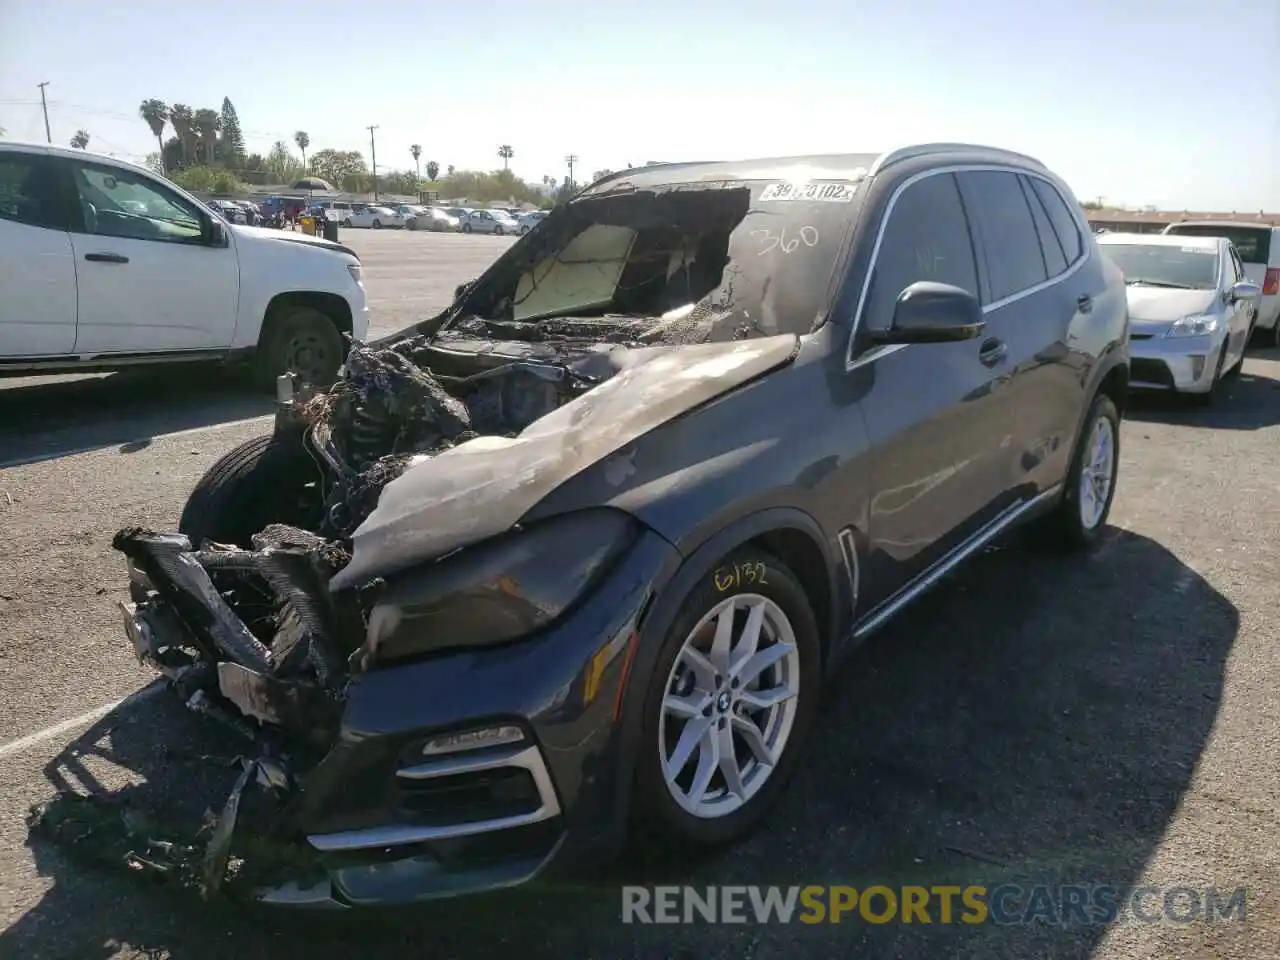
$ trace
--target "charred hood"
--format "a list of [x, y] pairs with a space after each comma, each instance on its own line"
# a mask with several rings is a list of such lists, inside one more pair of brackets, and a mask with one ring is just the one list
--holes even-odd
[[478, 436], [432, 457], [418, 457], [407, 470], [383, 489], [375, 509], [353, 535], [352, 561], [329, 582], [332, 591], [355, 587], [508, 530], [560, 484], [666, 422], [791, 361], [799, 343], [793, 334], [743, 341], [617, 350], [608, 355], [617, 371], [608, 381], [538, 420], [514, 437]]

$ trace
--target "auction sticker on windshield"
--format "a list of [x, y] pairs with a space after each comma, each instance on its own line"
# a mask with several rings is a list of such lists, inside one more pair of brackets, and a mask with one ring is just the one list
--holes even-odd
[[764, 190], [759, 198], [761, 202], [774, 201], [806, 201], [850, 203], [855, 197], [856, 185], [849, 183], [802, 183], [780, 182], [769, 184]]

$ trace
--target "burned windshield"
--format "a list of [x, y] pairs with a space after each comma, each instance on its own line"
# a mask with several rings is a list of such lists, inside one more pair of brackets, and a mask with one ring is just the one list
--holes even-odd
[[776, 183], [734, 183], [681, 185], [658, 192], [646, 191], [582, 199], [547, 219], [539, 230], [538, 243], [515, 248], [468, 296], [463, 312], [442, 336], [483, 336], [501, 339], [538, 340], [595, 333], [601, 341], [651, 343], [694, 343], [811, 332], [824, 321], [830, 282], [852, 218], [855, 186], [834, 182], [799, 192], [780, 189]]

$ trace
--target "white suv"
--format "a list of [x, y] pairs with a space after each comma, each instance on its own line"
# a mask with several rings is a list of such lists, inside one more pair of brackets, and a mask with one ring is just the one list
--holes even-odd
[[364, 340], [368, 329], [368, 307], [359, 259], [349, 248], [308, 235], [223, 222], [190, 194], [142, 168], [80, 150], [0, 141], [0, 374], [107, 369], [159, 361], [251, 360], [264, 386], [288, 370], [317, 385], [332, 382], [344, 359], [351, 339]]

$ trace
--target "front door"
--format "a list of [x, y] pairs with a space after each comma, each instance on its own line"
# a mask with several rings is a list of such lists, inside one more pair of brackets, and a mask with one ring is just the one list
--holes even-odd
[[75, 160], [66, 160], [79, 202], [79, 222], [73, 225], [71, 240], [78, 274], [79, 304], [76, 354], [94, 354], [226, 349], [232, 344], [237, 317], [239, 277], [235, 246], [212, 246], [206, 242], [211, 216], [155, 178], [124, 168]]
[[[856, 358], [850, 375], [864, 381], [862, 407], [871, 444], [871, 493], [867, 523], [870, 550], [863, 564], [863, 611], [896, 592], [991, 520], [1006, 505], [1007, 439], [1011, 430], [1011, 414], [1002, 389], [1009, 366], [998, 350], [992, 350], [985, 335], [974, 340], [871, 348]], [[889, 327], [898, 295], [913, 282], [928, 280], [951, 284], [979, 295], [979, 276], [970, 228], [954, 175], [934, 172], [907, 186], [890, 210], [859, 323], [868, 330]]]
[[55, 169], [46, 155], [16, 151], [0, 151], [0, 358], [52, 356], [71, 354], [76, 334], [77, 291], [76, 271], [65, 208], [58, 186]]

